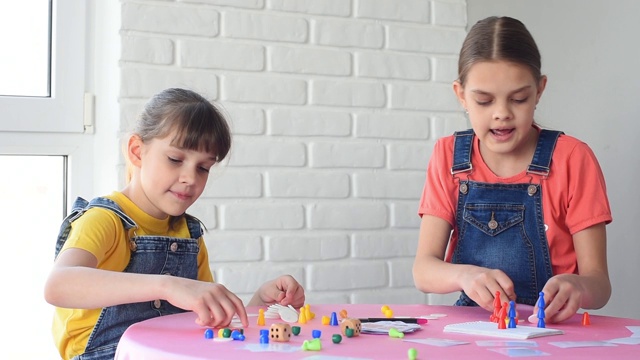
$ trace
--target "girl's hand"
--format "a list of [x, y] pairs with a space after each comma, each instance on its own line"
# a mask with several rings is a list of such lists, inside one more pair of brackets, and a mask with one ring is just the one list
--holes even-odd
[[[585, 291], [579, 275], [571, 274], [560, 274], [549, 279], [543, 288], [545, 304], [545, 321], [551, 323], [555, 323], [563, 321], [573, 316], [579, 310]], [[537, 304], [534, 308], [534, 314], [537, 314], [538, 309]]]
[[224, 286], [220, 284], [200, 281], [176, 277], [167, 277], [168, 285], [165, 292], [167, 301], [177, 307], [195, 312], [198, 316], [196, 323], [201, 326], [218, 327], [224, 327], [229, 325], [234, 315], [238, 315], [244, 327], [249, 325], [247, 314], [242, 300]]
[[464, 292], [481, 307], [489, 311], [493, 312], [496, 292], [500, 292], [500, 304], [516, 299], [513, 282], [503, 271], [495, 269], [490, 269], [479, 267], [472, 267], [470, 271], [463, 272], [461, 285]]
[[285, 306], [291, 305], [296, 308], [303, 307], [305, 300], [304, 288], [290, 275], [285, 275], [273, 280], [269, 281], [262, 285], [255, 295], [250, 304], [253, 305], [270, 305], [276, 303]]

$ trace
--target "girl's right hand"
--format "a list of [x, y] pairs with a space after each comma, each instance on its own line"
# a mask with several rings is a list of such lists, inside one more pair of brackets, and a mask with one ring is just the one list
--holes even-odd
[[212, 327], [216, 328], [228, 326], [231, 322], [234, 315], [238, 315], [244, 327], [249, 326], [247, 314], [242, 300], [224, 286], [220, 284], [169, 276], [165, 279], [169, 282], [165, 288], [166, 300], [177, 307], [195, 312], [198, 316], [196, 320], [197, 325]]
[[489, 311], [493, 312], [496, 292], [500, 292], [500, 304], [516, 299], [513, 282], [503, 271], [496, 269], [491, 269], [479, 267], [472, 267], [470, 271], [464, 271], [462, 281], [462, 288], [466, 295], [477, 303], [481, 307]]

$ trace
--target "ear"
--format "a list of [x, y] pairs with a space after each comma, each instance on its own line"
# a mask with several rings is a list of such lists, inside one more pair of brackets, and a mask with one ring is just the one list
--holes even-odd
[[547, 76], [543, 75], [540, 80], [538, 84], [536, 96], [536, 105], [537, 105], [546, 87], [547, 81]]
[[453, 90], [455, 94], [465, 111], [468, 109], [464, 95], [464, 88], [462, 84], [457, 80], [453, 82]]
[[140, 167], [142, 160], [142, 151], [144, 143], [143, 142], [139, 135], [133, 135], [128, 139], [127, 150], [127, 156], [130, 163], [135, 167]]

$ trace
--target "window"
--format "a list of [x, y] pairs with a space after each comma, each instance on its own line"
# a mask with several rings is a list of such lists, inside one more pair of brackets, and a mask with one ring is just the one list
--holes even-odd
[[[3, 48], [0, 63], [0, 145], [0, 208], [3, 227], [3, 239], [10, 248], [0, 256], [0, 275], [3, 283], [8, 285], [0, 298], [0, 307], [8, 311], [2, 322], [10, 331], [0, 338], [3, 357], [19, 359], [53, 359], [58, 358], [51, 332], [53, 307], [46, 303], [43, 296], [44, 281], [52, 266], [56, 237], [68, 201], [77, 195], [92, 196], [93, 175], [93, 136], [84, 134], [83, 103], [85, 88], [85, 38], [88, 1], [82, 0], [22, 0], [0, 2], [0, 44]], [[25, 50], [34, 51], [32, 55], [26, 55]]]
[[0, 77], [4, 83], [0, 88], [0, 107], [2, 111], [0, 118], [0, 131], [37, 132], [83, 132], [84, 65], [85, 63], [86, 5], [84, 0], [24, 0], [0, 2], [0, 43], [3, 47], [3, 55], [0, 61]]
[[8, 251], [0, 252], [0, 272], [6, 290], [0, 298], [0, 308], [7, 310], [3, 314], [3, 322], [8, 330], [2, 337], [2, 342], [7, 342], [2, 348], [3, 357], [13, 359], [51, 359], [56, 357], [57, 351], [54, 346], [51, 331], [53, 307], [45, 302], [43, 298], [44, 282], [53, 263], [56, 235], [63, 217], [65, 156], [12, 156], [0, 155], [0, 166], [8, 176], [0, 176], [0, 217], [3, 221], [3, 240]]

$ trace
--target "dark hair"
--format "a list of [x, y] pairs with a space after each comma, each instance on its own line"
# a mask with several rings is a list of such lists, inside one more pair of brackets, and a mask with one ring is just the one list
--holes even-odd
[[534, 39], [523, 23], [516, 19], [508, 17], [497, 17], [493, 16], [479, 21], [471, 28], [464, 41], [460, 52], [458, 66], [458, 81], [464, 86], [468, 72], [475, 63], [482, 61], [503, 60], [527, 66], [530, 70], [535, 80], [539, 82], [542, 76], [541, 71], [541, 57]]
[[158, 93], [149, 100], [139, 118], [134, 131], [144, 142], [157, 138], [162, 138], [175, 131], [171, 144], [177, 147], [190, 150], [203, 151], [214, 155], [216, 162], [222, 161], [227, 155], [231, 146], [231, 134], [226, 120], [217, 108], [210, 102], [200, 95], [190, 90], [175, 88], [169, 88]]

